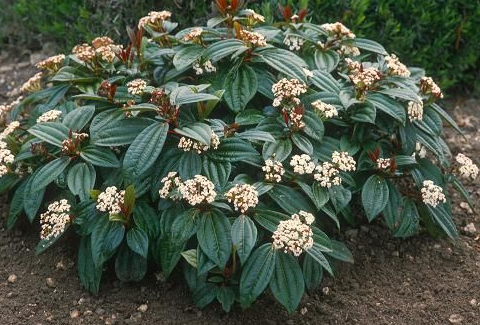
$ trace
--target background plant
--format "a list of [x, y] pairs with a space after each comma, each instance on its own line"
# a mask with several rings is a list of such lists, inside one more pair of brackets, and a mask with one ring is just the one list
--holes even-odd
[[7, 225], [11, 229], [23, 214], [32, 222], [40, 215], [41, 239], [36, 252], [41, 253], [68, 231], [75, 233], [79, 243], [77, 266], [81, 283], [93, 294], [98, 292], [104, 267], [112, 267], [121, 281], [138, 281], [144, 277], [149, 262], [159, 265], [167, 278], [174, 272], [182, 271], [197, 306], [204, 307], [216, 299], [227, 312], [235, 301], [248, 308], [267, 288], [290, 313], [297, 307], [305, 290], [313, 290], [320, 284], [324, 271], [333, 276], [337, 261], [353, 262], [347, 246], [331, 238], [345, 222], [355, 226], [364, 216], [369, 222], [381, 216], [396, 237], [409, 237], [424, 228], [436, 236], [444, 234], [455, 240], [457, 234], [446, 189], [453, 186], [472, 204], [459, 178], [472, 179], [478, 175], [478, 167], [467, 157], [458, 154], [455, 160], [441, 135], [444, 121], [461, 130], [436, 101], [444, 96], [439, 86], [419, 68], [408, 68], [394, 55], [388, 53], [378, 42], [358, 37], [341, 23], [313, 24], [305, 21], [305, 12], [282, 8], [282, 20], [268, 25], [262, 15], [242, 8], [242, 2], [218, 0], [218, 16], [211, 18], [205, 26], [180, 30], [168, 11], [152, 12], [140, 19], [135, 29], [128, 28], [129, 44], [116, 44], [110, 37], [98, 37], [87, 43], [76, 45], [71, 54], [54, 56], [36, 65], [41, 70], [21, 87], [26, 97], [0, 109], [7, 123], [0, 136], [0, 193], [9, 192], [11, 202]]

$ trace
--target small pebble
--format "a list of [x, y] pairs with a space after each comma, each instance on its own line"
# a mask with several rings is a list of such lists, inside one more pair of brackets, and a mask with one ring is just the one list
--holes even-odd
[[55, 283], [53, 279], [51, 278], [47, 278], [46, 281], [46, 285], [51, 288], [54, 288], [55, 287]]
[[452, 314], [449, 318], [449, 322], [452, 324], [459, 324], [463, 321], [463, 317], [461, 315], [457, 314]]
[[472, 235], [476, 234], [477, 231], [475, 225], [472, 223], [470, 223], [466, 225], [463, 229], [465, 233], [469, 235]]
[[305, 315], [308, 311], [307, 307], [302, 307], [300, 311], [301, 315]]
[[73, 320], [73, 318], [78, 318], [80, 314], [81, 313], [77, 310], [73, 310], [70, 312], [70, 316]]
[[144, 304], [140, 305], [137, 309], [137, 311], [144, 313], [148, 310], [148, 306], [147, 304]]
[[11, 276], [10, 274], [7, 280], [8, 282], [13, 284], [14, 283], [17, 281], [17, 276], [15, 274], [11, 274]]
[[470, 302], [470, 305], [475, 306], [477, 306], [477, 300], [476, 299], [472, 299]]
[[324, 295], [328, 295], [330, 290], [329, 287], [325, 287], [321, 289], [323, 290], [322, 291]]

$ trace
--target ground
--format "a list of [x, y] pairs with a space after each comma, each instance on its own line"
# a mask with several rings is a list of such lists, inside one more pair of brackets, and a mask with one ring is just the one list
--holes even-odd
[[[115, 280], [111, 266], [106, 270], [99, 295], [95, 298], [82, 289], [76, 275], [74, 242], [65, 238], [43, 255], [35, 257], [34, 250], [38, 240], [38, 229], [24, 225], [11, 232], [4, 229], [7, 205], [4, 199], [0, 206], [0, 325], [19, 324], [197, 324], [312, 324], [407, 324], [411, 325], [454, 324], [480, 324], [480, 246], [476, 231], [470, 232], [463, 230], [466, 225], [472, 223], [479, 228], [480, 220], [456, 194], [454, 200], [454, 219], [462, 234], [456, 243], [445, 239], [431, 239], [425, 233], [408, 239], [394, 239], [384, 225], [379, 222], [340, 234], [340, 240], [345, 241], [354, 254], [355, 265], [342, 265], [336, 278], [325, 278], [321, 289], [304, 297], [297, 312], [289, 316], [267, 293], [250, 309], [243, 311], [237, 307], [229, 314], [225, 314], [217, 304], [200, 311], [194, 306], [187, 289], [179, 277], [165, 282], [154, 268], [146, 279], [136, 284], [124, 284]], [[480, 163], [480, 131], [476, 126], [479, 122], [480, 101], [474, 99], [462, 100], [448, 100], [444, 106], [449, 106], [454, 117], [463, 127], [469, 141], [468, 145], [449, 127], [446, 131], [447, 140], [455, 154], [461, 150]], [[35, 72], [27, 56], [13, 61], [0, 55], [0, 103], [17, 94], [16, 89]], [[480, 202], [479, 180], [468, 186], [475, 202]]]

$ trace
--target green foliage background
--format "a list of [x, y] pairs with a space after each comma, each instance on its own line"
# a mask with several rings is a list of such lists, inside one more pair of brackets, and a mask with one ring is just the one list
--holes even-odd
[[[359, 36], [375, 40], [386, 46], [388, 51], [396, 53], [402, 60], [410, 65], [424, 67], [429, 75], [433, 75], [444, 88], [457, 88], [480, 93], [480, 9], [480, 0], [309, 0], [293, 1], [281, 1], [297, 9], [308, 6], [309, 13], [308, 18], [317, 23], [341, 21]], [[91, 39], [98, 35], [105, 34], [118, 39], [122, 34], [126, 25], [134, 26], [139, 19], [151, 10], [167, 9], [173, 12], [173, 20], [180, 22], [181, 27], [206, 21], [212, 10], [210, 0], [178, 0], [174, 1], [136, 0], [0, 0], [0, 45], [5, 46], [40, 48], [45, 41], [53, 41], [61, 50], [65, 50], [80, 42]], [[250, 1], [249, 7], [253, 7], [265, 15], [270, 20], [280, 15], [276, 0]]]

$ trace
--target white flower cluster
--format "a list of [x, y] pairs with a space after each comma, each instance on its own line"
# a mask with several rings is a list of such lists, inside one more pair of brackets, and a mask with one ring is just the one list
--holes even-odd
[[305, 126], [305, 124], [302, 119], [303, 119], [303, 113], [301, 110], [297, 110], [293, 109], [288, 111], [288, 115], [291, 125], [297, 129], [303, 129]]
[[171, 191], [179, 187], [181, 183], [181, 179], [178, 175], [177, 172], [169, 172], [166, 177], [162, 178], [161, 182], [163, 186], [159, 191], [159, 196], [164, 199], [167, 198]]
[[415, 148], [415, 153], [413, 155], [417, 154], [420, 158], [425, 158], [427, 153], [426, 149], [421, 143], [417, 142]]
[[394, 54], [390, 54], [392, 55], [384, 57], [386, 62], [387, 62], [388, 72], [391, 75], [405, 77], [409, 77], [411, 73], [405, 65], [399, 61], [399, 58]]
[[62, 115], [62, 111], [58, 110], [51, 110], [44, 113], [39, 117], [37, 118], [36, 122], [39, 123], [47, 122], [51, 121], [55, 121]]
[[187, 42], [196, 40], [202, 36], [203, 30], [201, 27], [197, 27], [192, 29], [183, 37], [183, 40]]
[[13, 163], [15, 158], [11, 151], [7, 148], [7, 144], [4, 140], [0, 140], [0, 177], [3, 176], [8, 173], [9, 170], [6, 164], [11, 164]]
[[256, 189], [252, 185], [244, 184], [237, 184], [225, 193], [225, 197], [226, 197], [229, 203], [233, 203], [235, 211], [239, 211], [244, 214], [249, 208], [255, 208], [259, 201], [258, 198], [258, 193]]
[[292, 166], [294, 172], [301, 175], [306, 174], [312, 174], [315, 169], [315, 164], [312, 160], [310, 156], [306, 154], [301, 154], [303, 155], [293, 155], [290, 161], [290, 166]]
[[356, 162], [353, 157], [348, 154], [348, 152], [340, 151], [341, 152], [335, 151], [332, 154], [332, 162], [339, 170], [347, 172], [350, 171], [355, 171], [356, 169]]
[[116, 53], [119, 52], [122, 47], [121, 45], [114, 45], [114, 41], [110, 38], [106, 36], [102, 36], [104, 37], [99, 37], [95, 38], [92, 42], [92, 45], [95, 49], [96, 54], [98, 54], [101, 59], [109, 63], [113, 62], [116, 56]]
[[290, 253], [297, 257], [303, 252], [311, 248], [314, 242], [313, 237], [313, 232], [311, 226], [315, 219], [312, 214], [304, 211], [299, 211], [299, 214], [293, 214], [290, 219], [281, 221], [280, 222], [272, 236], [273, 242], [273, 248], [277, 250], [282, 250], [286, 253]]
[[333, 105], [325, 103], [320, 100], [316, 100], [311, 104], [317, 113], [322, 117], [326, 119], [332, 118], [338, 116], [338, 112], [336, 108]]
[[351, 45], [341, 45], [337, 52], [338, 53], [342, 55], [351, 56], [353, 57], [358, 56], [361, 54], [359, 48]]
[[192, 67], [197, 75], [201, 75], [205, 72], [207, 73], [211, 73], [216, 72], [216, 67], [212, 64], [211, 60], [208, 60], [201, 64], [200, 61], [196, 61], [192, 66]]
[[347, 38], [352, 39], [356, 37], [354, 33], [353, 33], [346, 27], [341, 23], [339, 22], [335, 22], [337, 23], [328, 23], [321, 25], [321, 29], [322, 28], [331, 34], [339, 38]]
[[111, 215], [112, 214], [118, 214], [121, 212], [122, 206], [124, 203], [125, 190], [118, 191], [115, 186], [111, 186], [106, 188], [104, 192], [100, 193], [98, 197], [96, 207], [99, 211], [103, 212], [107, 212]]
[[159, 23], [163, 23], [163, 21], [168, 20], [171, 16], [171, 12], [169, 11], [159, 11], [161, 12], [155, 11], [150, 11], [147, 16], [143, 17], [139, 20], [138, 27], [140, 29], [147, 25], [158, 25]]
[[409, 101], [407, 111], [409, 119], [412, 122], [416, 120], [422, 121], [423, 117], [423, 102]]
[[430, 94], [437, 98], [443, 98], [443, 94], [439, 86], [435, 83], [431, 77], [422, 77], [420, 80], [420, 89], [422, 93], [426, 95]]
[[257, 13], [254, 10], [250, 9], [245, 9], [246, 15], [247, 18], [251, 19], [255, 22], [265, 22], [265, 20], [264, 16]]
[[19, 96], [17, 99], [12, 102], [8, 104], [0, 104], [0, 119], [4, 117], [6, 113], [11, 111], [14, 107], [20, 103], [23, 98], [23, 96]]
[[216, 194], [214, 188], [214, 184], [204, 176], [200, 175], [195, 175], [194, 178], [187, 180], [179, 185], [179, 191], [183, 199], [185, 199], [190, 205], [194, 206], [198, 204], [207, 203], [211, 203], [215, 200]]
[[340, 171], [333, 164], [329, 162], [325, 162], [315, 167], [314, 179], [319, 182], [322, 187], [329, 188], [333, 186], [340, 185], [342, 181], [340, 177], [338, 176]]
[[376, 162], [376, 163], [378, 169], [383, 170], [390, 168], [391, 164], [391, 159], [389, 158], [378, 158]]
[[381, 79], [381, 75], [379, 71], [375, 68], [371, 67], [367, 68], [364, 68], [360, 70], [355, 71], [351, 74], [349, 76], [353, 83], [358, 87], [364, 88], [368, 88], [372, 86], [373, 84]]
[[40, 84], [43, 75], [41, 71], [32, 77], [28, 80], [21, 86], [20, 91], [23, 93], [33, 92], [36, 91], [41, 90], [41, 82]]
[[262, 167], [262, 169], [265, 173], [265, 177], [266, 181], [273, 182], [277, 182], [277, 183], [281, 182], [283, 176], [285, 172], [285, 170], [281, 162], [273, 160], [274, 159], [267, 159], [265, 162], [265, 166]]
[[478, 166], [475, 164], [473, 162], [470, 158], [461, 153], [458, 153], [455, 159], [459, 165], [460, 163], [459, 172], [459, 173], [462, 177], [469, 178], [473, 180], [478, 176], [479, 170]]
[[288, 46], [290, 51], [299, 51], [305, 42], [305, 40], [299, 37], [290, 35], [287, 35], [284, 39], [283, 43], [287, 46]]
[[40, 219], [41, 229], [40, 238], [43, 240], [49, 240], [54, 238], [62, 234], [65, 230], [67, 225], [70, 221], [70, 216], [69, 214], [71, 207], [66, 199], [61, 199], [63, 200], [52, 202], [48, 207], [47, 211], [40, 215]]
[[307, 91], [307, 85], [299, 80], [297, 79], [289, 79], [284, 78], [272, 85], [272, 91], [275, 97], [273, 102], [273, 106], [278, 107], [283, 103], [287, 102], [287, 101], [292, 103], [296, 105], [300, 105], [300, 99], [297, 97], [299, 96]]
[[82, 44], [77, 45], [73, 48], [72, 52], [78, 59], [84, 62], [90, 62], [94, 60], [96, 56], [95, 48], [89, 45], [89, 44], [84, 43]]
[[12, 121], [12, 122], [8, 124], [4, 130], [0, 133], [0, 140], [4, 139], [6, 137], [12, 133], [20, 126], [20, 122], [18, 121]]
[[246, 30], [241, 30], [238, 35], [241, 40], [248, 44], [252, 44], [253, 46], [260, 47], [265, 47], [267, 44], [265, 36], [257, 32], [253, 32]]
[[212, 133], [210, 146], [186, 137], [181, 137], [179, 142], [178, 144], [178, 148], [182, 149], [184, 151], [195, 151], [199, 154], [205, 152], [210, 149], [217, 150], [220, 143], [220, 140], [218, 136], [213, 132]]
[[[32, 174], [33, 172], [33, 168], [30, 166], [25, 166], [22, 162], [18, 162], [13, 172], [15, 174], [19, 176], [19, 177], [23, 177], [27, 174]], [[1, 166], [0, 169], [2, 169]]]
[[141, 79], [135, 79], [127, 83], [128, 92], [131, 94], [136, 95], [142, 95], [147, 85], [147, 83], [145, 80]]
[[35, 65], [37, 67], [36, 68], [50, 71], [55, 72], [60, 68], [60, 66], [65, 59], [65, 55], [61, 54], [53, 56], [52, 56], [44, 60], [39, 62]]
[[423, 182], [423, 186], [421, 190], [422, 199], [424, 203], [429, 205], [433, 207], [435, 207], [440, 203], [444, 203], [446, 202], [446, 198], [444, 194], [443, 193], [443, 189], [439, 186], [434, 184], [434, 182], [430, 180], [426, 180]]

